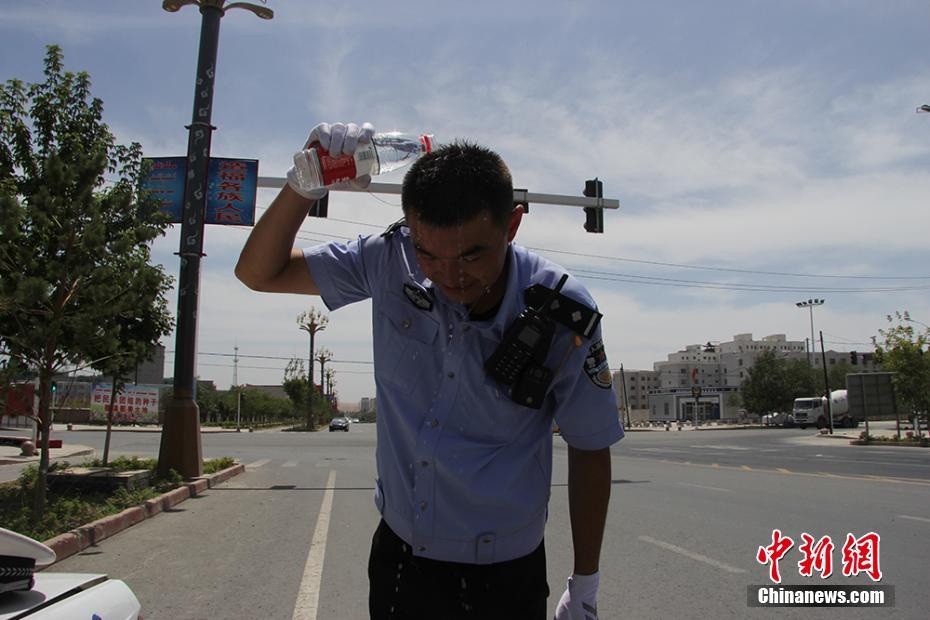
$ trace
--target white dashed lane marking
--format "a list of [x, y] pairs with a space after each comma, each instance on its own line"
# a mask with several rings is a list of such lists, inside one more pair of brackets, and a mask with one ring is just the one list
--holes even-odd
[[336, 470], [330, 470], [328, 479], [312, 540], [299, 589], [292, 620], [316, 620], [319, 600], [320, 587], [325, 556], [330, 516], [332, 509]]

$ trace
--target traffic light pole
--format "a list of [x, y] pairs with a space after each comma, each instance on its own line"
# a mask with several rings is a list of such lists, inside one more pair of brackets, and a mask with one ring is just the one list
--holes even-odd
[[[515, 189], [513, 201], [517, 203], [526, 203], [541, 204], [598, 209], [609, 209], [614, 210], [620, 208], [619, 200], [609, 198], [550, 194], [530, 192], [525, 189]], [[330, 193], [339, 192], [357, 192], [375, 194], [400, 195], [402, 188], [401, 184], [377, 182], [372, 182], [366, 189], [358, 189], [348, 186], [330, 189]], [[286, 183], [286, 179], [282, 177], [273, 177], [259, 176], [257, 182], [258, 188], [282, 188]]]

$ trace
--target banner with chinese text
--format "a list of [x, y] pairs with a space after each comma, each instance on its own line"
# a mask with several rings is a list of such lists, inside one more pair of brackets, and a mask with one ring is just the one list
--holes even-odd
[[[115, 395], [114, 414], [113, 419], [114, 423], [158, 423], [159, 391], [157, 387], [151, 386], [127, 385]], [[112, 388], [112, 384], [96, 384], [92, 393], [90, 408], [90, 416], [92, 421], [106, 421], [108, 412]]]
[[[258, 160], [247, 159], [211, 158], [208, 176], [208, 194], [204, 223], [211, 224], [254, 225], [255, 204], [257, 192]], [[144, 158], [152, 164], [143, 187], [153, 194], [161, 203], [161, 210], [168, 214], [172, 223], [180, 223], [182, 218], [187, 162], [186, 157], [168, 157], [164, 158]]]

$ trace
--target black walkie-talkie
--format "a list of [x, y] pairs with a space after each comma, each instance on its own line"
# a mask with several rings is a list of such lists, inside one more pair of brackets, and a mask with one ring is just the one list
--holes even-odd
[[528, 306], [506, 331], [500, 344], [484, 365], [486, 371], [491, 377], [505, 385], [513, 386], [511, 397], [520, 404], [534, 408], [539, 408], [553, 376], [551, 371], [544, 366], [555, 330], [553, 321], [548, 317], [549, 306], [557, 297], [568, 276], [564, 274], [555, 288], [538, 310]]

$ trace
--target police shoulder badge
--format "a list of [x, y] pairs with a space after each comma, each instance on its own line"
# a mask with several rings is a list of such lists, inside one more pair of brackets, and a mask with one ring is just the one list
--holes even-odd
[[427, 292], [406, 282], [404, 285], [404, 291], [405, 295], [411, 303], [419, 309], [427, 312], [431, 311], [433, 307], [433, 303]]
[[584, 372], [595, 386], [605, 389], [610, 389], [612, 385], [612, 379], [608, 362], [602, 340], [598, 339], [591, 346], [585, 359]]

